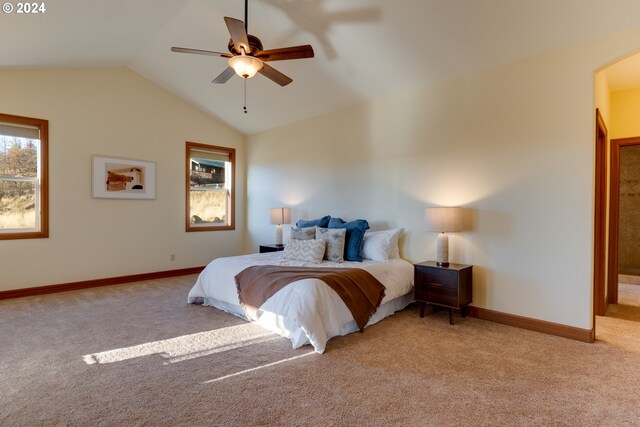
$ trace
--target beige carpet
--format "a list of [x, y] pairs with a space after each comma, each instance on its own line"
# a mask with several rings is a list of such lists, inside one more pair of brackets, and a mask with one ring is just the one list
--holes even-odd
[[212, 308], [186, 304], [186, 295], [196, 276], [174, 278], [0, 302], [0, 426], [69, 425], [79, 426], [160, 425], [247, 425], [478, 426], [515, 425], [619, 426], [640, 425], [640, 307], [628, 307], [610, 317], [598, 319], [598, 342], [588, 344], [469, 318], [450, 326], [445, 311], [420, 319], [414, 306], [360, 333], [332, 339], [323, 355], [312, 353], [310, 347], [293, 350], [288, 341]]

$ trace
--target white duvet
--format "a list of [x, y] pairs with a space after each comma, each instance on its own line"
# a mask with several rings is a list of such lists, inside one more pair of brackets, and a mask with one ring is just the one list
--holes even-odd
[[[413, 266], [403, 259], [395, 259], [385, 262], [364, 261], [339, 263], [324, 261], [320, 264], [316, 264], [284, 259], [281, 252], [275, 252], [215, 259], [203, 270], [188, 295], [188, 302], [209, 305], [249, 320], [239, 303], [234, 276], [248, 267], [254, 265], [278, 265], [287, 266], [361, 268], [368, 271], [386, 287], [385, 295], [381, 305], [370, 319], [367, 326], [375, 323], [405, 307], [413, 300]], [[310, 343], [318, 353], [324, 353], [327, 341], [332, 337], [342, 335], [358, 330], [352, 315], [344, 303], [332, 289], [319, 279], [303, 279], [284, 287], [270, 298], [260, 307], [253, 322], [290, 339], [294, 348]]]

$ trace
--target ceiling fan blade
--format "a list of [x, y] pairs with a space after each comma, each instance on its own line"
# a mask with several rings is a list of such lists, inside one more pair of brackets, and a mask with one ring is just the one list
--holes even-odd
[[245, 53], [250, 53], [250, 47], [246, 30], [244, 22], [234, 18], [228, 17], [224, 17], [225, 22], [226, 24], [232, 40], [235, 46], [239, 49], [243, 46]]
[[235, 70], [231, 67], [227, 67], [223, 72], [212, 81], [212, 83], [221, 84], [225, 83], [235, 74]]
[[267, 64], [263, 64], [263, 68], [259, 70], [259, 73], [263, 75], [281, 86], [285, 86], [294, 81], [290, 78]]
[[225, 53], [196, 49], [177, 47], [171, 47], [171, 52], [185, 53], [205, 55], [221, 57], [230, 58], [232, 57], [232, 55]]
[[314, 52], [311, 45], [300, 45], [302, 46], [297, 46], [275, 49], [259, 51], [255, 56], [256, 57], [263, 61], [269, 61], [288, 60], [306, 58], [314, 58]]

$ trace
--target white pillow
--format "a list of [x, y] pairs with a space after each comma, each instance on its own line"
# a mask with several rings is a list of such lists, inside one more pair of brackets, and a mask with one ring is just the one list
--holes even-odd
[[369, 259], [375, 261], [385, 261], [399, 257], [398, 241], [402, 230], [400, 227], [395, 229], [380, 231], [368, 231], [365, 233], [362, 253], [363, 258]]
[[316, 239], [326, 241], [326, 248], [324, 256], [324, 259], [335, 262], [344, 262], [344, 251], [346, 232], [346, 228], [338, 229], [331, 229], [316, 227], [315, 234]]
[[323, 258], [325, 250], [325, 240], [317, 240], [290, 240], [285, 247], [283, 251], [283, 258], [287, 259], [303, 261], [313, 263], [320, 263]]

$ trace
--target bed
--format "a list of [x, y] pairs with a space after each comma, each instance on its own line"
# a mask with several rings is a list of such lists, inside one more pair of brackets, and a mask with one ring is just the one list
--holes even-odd
[[[364, 260], [360, 262], [352, 261], [336, 262], [324, 260], [320, 264], [283, 258], [283, 252], [274, 252], [231, 257], [219, 258], [211, 262], [201, 273], [188, 295], [188, 303], [201, 304], [214, 307], [244, 319], [249, 320], [238, 298], [235, 276], [248, 267], [258, 265], [272, 265], [292, 267], [359, 268], [366, 270], [385, 286], [385, 292], [381, 304], [369, 319], [367, 326], [374, 324], [386, 317], [404, 308], [413, 301], [413, 265], [398, 257], [383, 261]], [[276, 293], [261, 306], [251, 321], [290, 340], [294, 349], [310, 343], [318, 353], [323, 353], [330, 338], [347, 334], [359, 330], [353, 317], [345, 304], [329, 286], [319, 279], [303, 279], [284, 287]]]

